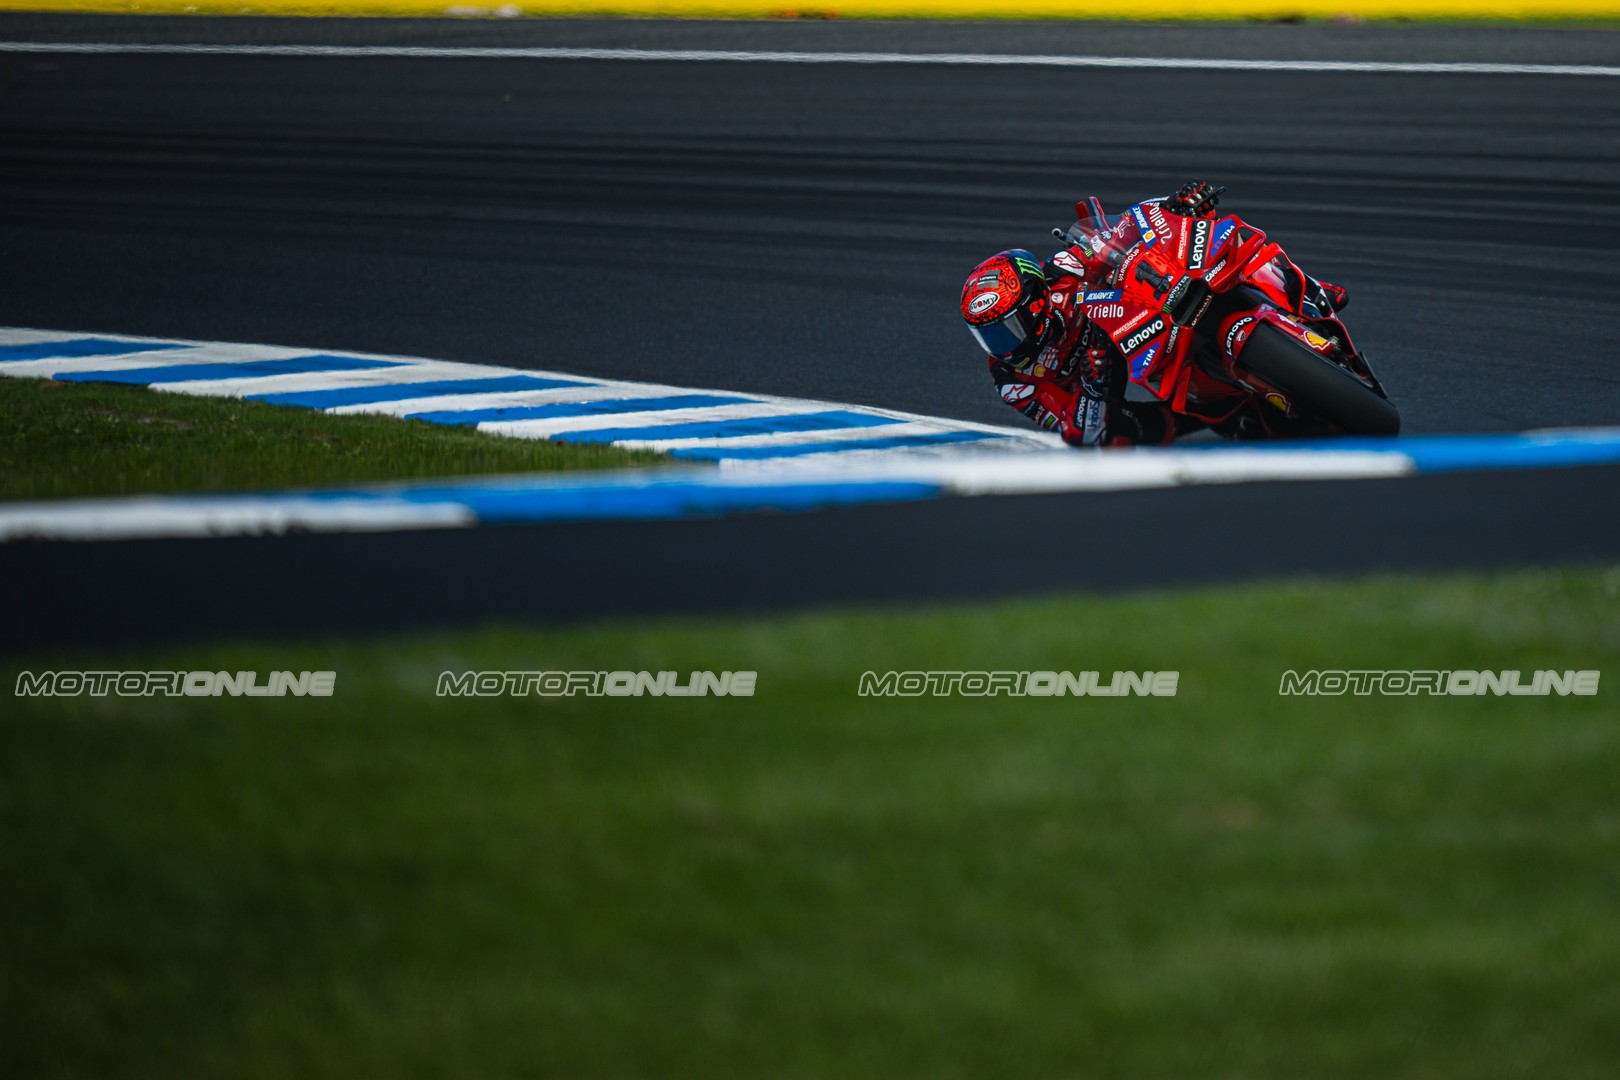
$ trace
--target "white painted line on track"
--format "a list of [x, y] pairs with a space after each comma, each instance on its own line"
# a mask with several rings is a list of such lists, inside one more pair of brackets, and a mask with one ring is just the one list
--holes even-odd
[[882, 471], [885, 477], [932, 478], [958, 495], [1017, 494], [1119, 490], [1262, 481], [1368, 479], [1408, 476], [1416, 471], [1412, 460], [1398, 453], [1345, 451], [1291, 451], [1283, 448], [1251, 449], [1240, 446], [1194, 451], [1154, 448], [1104, 453], [1093, 456], [1066, 454], [1028, 456], [1012, 459], [960, 454], [936, 464], [895, 465]]
[[[1096, 455], [1063, 452], [1016, 455], [977, 453], [903, 457], [893, 454], [833, 462], [823, 455], [818, 467], [742, 469], [635, 469], [593, 474], [464, 478], [364, 486], [315, 497], [305, 491], [279, 495], [149, 496], [0, 504], [0, 540], [98, 540], [274, 534], [290, 531], [337, 532], [474, 527], [494, 498], [503, 521], [609, 520], [625, 516], [611, 509], [578, 509], [582, 489], [623, 504], [684, 487], [691, 502], [676, 502], [657, 517], [711, 512], [715, 494], [736, 493], [731, 511], [778, 509], [786, 491], [916, 485], [939, 495], [991, 495], [1073, 493], [1172, 488], [1188, 484], [1399, 477], [1414, 472], [1412, 460], [1395, 453], [1250, 451], [1240, 448], [1193, 452], [1153, 448]], [[882, 492], [852, 499], [852, 503], [889, 501]], [[429, 489], [429, 498], [411, 502], [411, 491]]]
[[1415, 61], [1310, 60], [1131, 56], [870, 52], [829, 52], [614, 48], [369, 46], [0, 41], [0, 53], [186, 56], [246, 56], [328, 58], [503, 59], [612, 61], [647, 62], [902, 65], [934, 65], [1261, 72], [1620, 77], [1620, 65]]
[[620, 401], [627, 404], [639, 400], [692, 391], [649, 384], [634, 388], [598, 383], [531, 390], [512, 390], [504, 392], [440, 394], [380, 402], [335, 406], [324, 410], [333, 415], [362, 414], [404, 416], [415, 413], [469, 411], [497, 408], [515, 408], [533, 405]]
[[824, 428], [787, 432], [770, 432], [754, 435], [624, 440], [614, 443], [623, 449], [646, 449], [665, 452], [688, 449], [725, 447], [730, 448], [797, 445], [811, 443], [831, 443], [883, 437], [889, 438], [943, 433], [953, 429], [938, 423], [916, 421], [874, 426], [860, 426], [844, 428]]
[[0, 366], [0, 375], [41, 378], [87, 371], [126, 371], [157, 367], [170, 367], [178, 370], [198, 364], [227, 363], [282, 359], [311, 355], [313, 350], [300, 350], [274, 346], [219, 344], [176, 349], [155, 343], [149, 351], [132, 351], [111, 356], [97, 355], [44, 358], [36, 360], [12, 361]]
[[0, 542], [30, 539], [95, 540], [282, 534], [292, 530], [316, 532], [369, 532], [470, 527], [478, 523], [470, 509], [455, 503], [409, 503], [397, 500], [304, 498], [272, 495], [259, 497], [230, 496], [214, 498], [157, 496], [0, 504]]
[[[379, 368], [350, 371], [283, 374], [248, 378], [242, 377], [160, 384], [153, 384], [155, 389], [196, 396], [246, 397], [251, 395], [295, 393], [303, 391], [404, 386], [413, 384], [511, 375], [511, 369], [483, 365], [423, 362], [404, 368]], [[309, 356], [313, 350], [283, 350], [291, 356]]]
[[596, 430], [664, 426], [692, 422], [753, 419], [771, 416], [788, 416], [813, 411], [796, 402], [788, 403], [764, 399], [727, 405], [698, 406], [631, 413], [604, 412], [552, 418], [485, 421], [477, 425], [480, 431], [526, 438], [545, 438], [560, 434]]

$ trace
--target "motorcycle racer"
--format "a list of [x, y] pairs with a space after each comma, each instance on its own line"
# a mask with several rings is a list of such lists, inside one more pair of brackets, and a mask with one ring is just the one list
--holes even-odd
[[[1165, 403], [1127, 400], [1123, 360], [1115, 343], [1085, 318], [1086, 293], [1107, 290], [1111, 268], [1080, 247], [1069, 247], [1043, 262], [1025, 248], [1004, 251], [974, 267], [963, 287], [959, 309], [970, 331], [987, 354], [989, 371], [1004, 402], [1073, 446], [1162, 445], [1207, 425], [1201, 420], [1178, 413]], [[1170, 197], [1154, 200], [1165, 212], [1187, 217], [1213, 218], [1218, 192], [1203, 180], [1192, 180]], [[1229, 438], [1264, 437], [1271, 433], [1257, 410], [1246, 410], [1215, 426], [1217, 433]], [[1340, 286], [1319, 283], [1335, 311], [1344, 308], [1349, 298]]]

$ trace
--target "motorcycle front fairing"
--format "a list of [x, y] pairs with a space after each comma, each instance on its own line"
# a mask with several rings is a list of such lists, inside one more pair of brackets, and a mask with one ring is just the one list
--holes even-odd
[[1085, 294], [1085, 313], [1113, 342], [1125, 360], [1130, 380], [1178, 410], [1215, 423], [1242, 407], [1247, 392], [1229, 380], [1212, 379], [1195, 361], [1197, 328], [1210, 313], [1214, 294], [1235, 279], [1240, 262], [1231, 256], [1253, 251], [1253, 239], [1238, 237], [1239, 219], [1188, 218], [1166, 213], [1157, 200], [1132, 205], [1117, 223], [1105, 231], [1077, 223], [1087, 242], [1075, 246], [1095, 266], [1104, 267], [1112, 288]]
[[1085, 314], [1112, 340], [1126, 362], [1129, 379], [1178, 411], [1214, 424], [1228, 418], [1251, 399], [1263, 399], [1293, 418], [1294, 406], [1270, 384], [1245, 370], [1238, 360], [1255, 326], [1263, 322], [1343, 365], [1382, 393], [1321, 290], [1266, 234], [1235, 215], [1199, 218], [1168, 214], [1156, 199], [1133, 205], [1111, 227], [1094, 198], [1075, 207], [1081, 218], [1067, 235], [1076, 242], [1073, 250], [1114, 287], [1085, 293]]

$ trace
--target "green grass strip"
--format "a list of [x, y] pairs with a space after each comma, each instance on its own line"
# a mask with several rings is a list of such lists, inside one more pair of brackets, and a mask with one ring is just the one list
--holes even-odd
[[644, 465], [669, 460], [661, 455], [602, 446], [522, 440], [386, 416], [329, 415], [311, 410], [246, 401], [158, 392], [139, 386], [0, 378], [0, 499], [34, 499], [172, 492], [254, 490], [431, 477]]
[[[338, 670], [332, 699], [13, 700], [17, 665], [0, 666], [0, 1074], [81, 1076], [1100, 1077], [1610, 1077], [1620, 1074], [1620, 771], [1620, 569], [1215, 589], [1181, 594], [409, 638], [384, 642], [214, 647], [96, 658], [101, 668]], [[460, 669], [758, 669], [754, 699], [435, 699], [436, 674]], [[1279, 698], [1281, 671], [1309, 668], [1602, 669], [1600, 695], [1586, 698]], [[1175, 699], [862, 699], [854, 691], [865, 669], [1181, 670]]]

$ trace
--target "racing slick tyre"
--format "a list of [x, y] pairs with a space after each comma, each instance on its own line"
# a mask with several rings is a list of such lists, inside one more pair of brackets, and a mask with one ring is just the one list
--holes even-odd
[[1400, 429], [1400, 415], [1393, 404], [1348, 371], [1269, 325], [1256, 326], [1241, 354], [1241, 365], [1294, 399], [1299, 407], [1330, 422], [1340, 433], [1350, 435], [1396, 435]]

